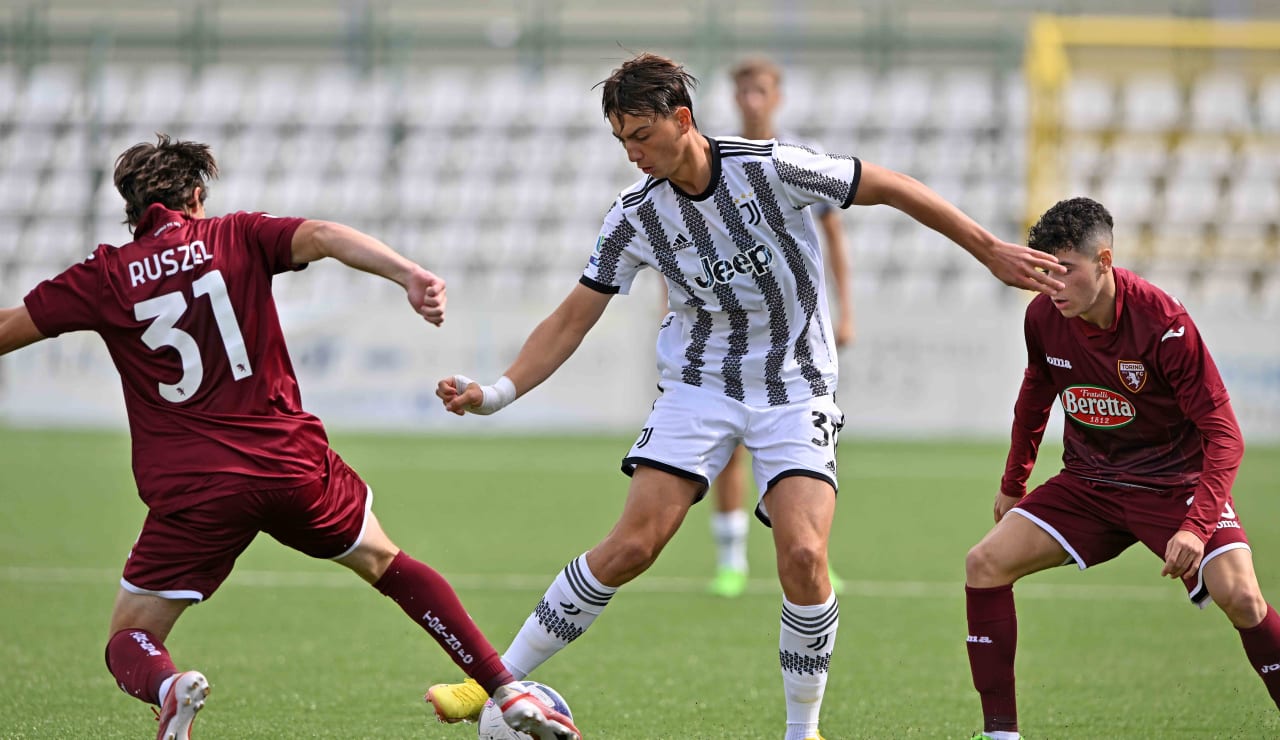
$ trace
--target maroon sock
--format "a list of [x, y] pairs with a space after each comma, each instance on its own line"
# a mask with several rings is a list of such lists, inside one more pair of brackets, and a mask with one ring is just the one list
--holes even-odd
[[161, 641], [145, 630], [137, 629], [126, 629], [115, 633], [108, 642], [105, 653], [107, 667], [116, 680], [119, 687], [126, 693], [148, 703], [159, 705], [159, 689], [163, 681], [177, 672], [168, 652]]
[[980, 694], [984, 721], [984, 732], [999, 731], [1014, 732], [1018, 730], [1016, 706], [1014, 669], [1017, 635], [1017, 620], [1011, 584], [992, 588], [965, 587], [966, 593], [968, 628], [967, 647], [974, 686]]
[[402, 550], [395, 558], [382, 576], [373, 586], [398, 604], [406, 614], [430, 634], [466, 674], [477, 681], [491, 696], [498, 687], [514, 680], [495, 650], [468, 614], [447, 580], [432, 568], [408, 556]]
[[1269, 603], [1267, 614], [1259, 624], [1251, 628], [1238, 630], [1247, 656], [1251, 663], [1262, 679], [1273, 701], [1280, 708], [1280, 616]]

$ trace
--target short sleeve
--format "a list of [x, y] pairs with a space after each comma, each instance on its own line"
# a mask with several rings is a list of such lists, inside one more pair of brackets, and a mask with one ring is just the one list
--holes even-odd
[[306, 219], [289, 217], [278, 217], [262, 212], [239, 212], [231, 215], [239, 231], [244, 244], [260, 253], [272, 274], [303, 269], [306, 265], [294, 265], [292, 259], [292, 239], [295, 232]]
[[774, 148], [773, 161], [788, 200], [798, 208], [821, 203], [847, 208], [851, 205], [856, 195], [861, 173], [861, 161], [855, 157], [824, 154], [806, 146], [779, 142]]
[[101, 314], [98, 308], [102, 288], [101, 263], [95, 253], [83, 262], [69, 268], [55, 277], [40, 283], [27, 294], [24, 301], [33, 322], [43, 335], [50, 338], [69, 332], [83, 330], [94, 330], [100, 326]]
[[599, 292], [609, 294], [627, 294], [637, 274], [644, 264], [637, 256], [644, 238], [625, 216], [620, 201], [616, 201], [606, 216], [591, 256], [580, 280], [582, 284]]

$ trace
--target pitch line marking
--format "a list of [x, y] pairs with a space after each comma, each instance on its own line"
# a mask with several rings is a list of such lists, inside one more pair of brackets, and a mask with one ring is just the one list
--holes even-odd
[[[1029, 582], [1016, 585], [1017, 598], [1094, 601], [1180, 601], [1186, 597], [1181, 589], [1151, 585], [1051, 584]], [[326, 573], [243, 569], [234, 571], [223, 588], [366, 588], [359, 578], [340, 569]], [[963, 585], [958, 582], [912, 581], [870, 581], [846, 580], [842, 597], [946, 599], [963, 597]], [[112, 569], [32, 566], [0, 566], [0, 583], [55, 583], [80, 585], [118, 583], [121, 572]], [[549, 571], [542, 574], [443, 574], [459, 590], [501, 592], [544, 592], [556, 574]], [[705, 593], [708, 577], [642, 576], [623, 587], [627, 592], [669, 594]], [[745, 593], [760, 595], [779, 595], [780, 588], [774, 579], [751, 578]]]

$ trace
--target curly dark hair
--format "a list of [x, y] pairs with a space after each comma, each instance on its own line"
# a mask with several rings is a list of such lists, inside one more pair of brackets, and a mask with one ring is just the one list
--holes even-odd
[[688, 107], [692, 113], [691, 90], [697, 88], [698, 80], [681, 65], [671, 59], [651, 53], [642, 53], [626, 61], [605, 80], [596, 86], [602, 86], [602, 109], [606, 119], [627, 114], [638, 116], [656, 115], [665, 117], [673, 114], [678, 107]]
[[218, 168], [209, 146], [198, 142], [174, 140], [164, 133], [157, 133], [157, 144], [143, 143], [132, 146], [118, 157], [115, 164], [114, 185], [125, 201], [126, 223], [132, 231], [147, 208], [157, 203], [174, 210], [182, 210], [189, 201], [195, 188], [201, 187], [200, 200], [202, 204], [207, 196], [207, 181], [218, 176]]
[[1105, 207], [1090, 198], [1078, 197], [1060, 201], [1046, 211], [1029, 231], [1028, 247], [1051, 254], [1072, 250], [1092, 256], [1099, 246], [1109, 246], [1114, 225], [1112, 216]]

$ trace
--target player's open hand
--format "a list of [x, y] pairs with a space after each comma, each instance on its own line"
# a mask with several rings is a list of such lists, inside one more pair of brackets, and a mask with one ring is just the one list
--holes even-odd
[[1165, 563], [1161, 573], [1161, 577], [1180, 578], [1186, 578], [1198, 572], [1204, 553], [1204, 544], [1197, 535], [1185, 530], [1179, 530], [1169, 540], [1166, 548]]
[[406, 293], [413, 310], [434, 326], [441, 326], [444, 320], [447, 300], [445, 281], [429, 271], [419, 268], [411, 273], [406, 284]]
[[455, 375], [440, 380], [437, 385], [436, 394], [442, 401], [446, 410], [457, 415], [463, 415], [468, 411], [478, 407], [483, 401], [483, 390], [477, 382], [459, 382], [464, 377]]
[[1026, 246], [999, 241], [983, 261], [990, 271], [999, 279], [1008, 285], [1053, 295], [1066, 286], [1054, 276], [1066, 273], [1066, 268], [1059, 264], [1055, 256]]

